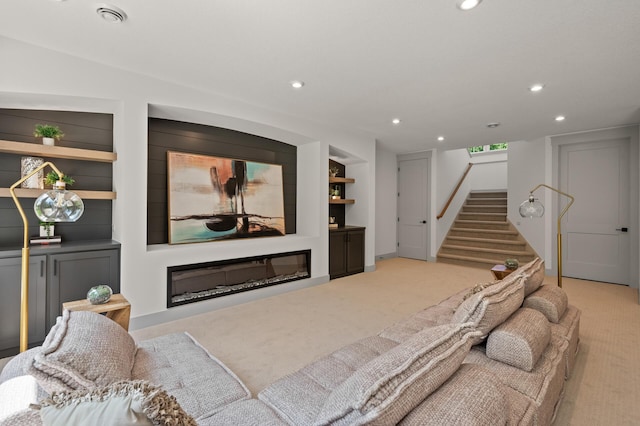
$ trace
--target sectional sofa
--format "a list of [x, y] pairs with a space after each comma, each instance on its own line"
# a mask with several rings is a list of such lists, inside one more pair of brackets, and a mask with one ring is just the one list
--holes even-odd
[[565, 380], [569, 378], [578, 352], [580, 311], [569, 303], [563, 290], [553, 285], [543, 285], [544, 262], [537, 258], [500, 281], [476, 284], [371, 336], [346, 346], [270, 384], [254, 398], [239, 377], [185, 333], [167, 335], [136, 343], [127, 332], [105, 317], [87, 312], [64, 312], [41, 347], [30, 349], [11, 360], [0, 374], [0, 425], [82, 424], [253, 425], [550, 425], [562, 398]]

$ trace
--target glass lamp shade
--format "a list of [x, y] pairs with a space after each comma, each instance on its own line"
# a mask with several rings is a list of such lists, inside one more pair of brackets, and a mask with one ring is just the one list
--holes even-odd
[[84, 211], [84, 204], [81, 198], [75, 193], [71, 191], [57, 189], [53, 189], [44, 193], [37, 198], [34, 204], [34, 211], [39, 220], [43, 222], [75, 222], [81, 217]]
[[519, 212], [522, 217], [535, 218], [542, 217], [544, 214], [544, 207], [542, 203], [538, 200], [533, 197], [531, 194], [528, 199], [521, 204], [519, 208]]

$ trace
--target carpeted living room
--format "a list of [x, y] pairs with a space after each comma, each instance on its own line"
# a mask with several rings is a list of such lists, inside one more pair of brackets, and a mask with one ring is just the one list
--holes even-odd
[[66, 0], [4, 0], [0, 8], [0, 363], [0, 426], [98, 424], [251, 425], [640, 425], [640, 231], [640, 30], [640, 3], [625, 0], [568, 2], [491, 0], [393, 1], [372, 0], [185, 2], [120, 0], [98, 4]]

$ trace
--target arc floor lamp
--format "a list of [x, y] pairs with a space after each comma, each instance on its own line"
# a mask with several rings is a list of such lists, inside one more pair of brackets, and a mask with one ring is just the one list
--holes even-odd
[[562, 288], [562, 246], [561, 223], [562, 218], [574, 201], [574, 197], [564, 192], [545, 184], [539, 184], [530, 191], [529, 198], [522, 203], [519, 208], [519, 212], [521, 216], [531, 218], [536, 217], [538, 218], [544, 216], [544, 206], [539, 200], [534, 198], [533, 193], [542, 186], [556, 192], [569, 198], [569, 202], [563, 209], [558, 217], [557, 224], [557, 264], [558, 286]]
[[45, 162], [13, 184], [10, 188], [10, 194], [22, 218], [24, 231], [21, 264], [20, 343], [20, 353], [28, 348], [28, 304], [29, 282], [29, 248], [28, 219], [15, 193], [16, 187], [49, 165], [57, 174], [59, 179], [54, 185], [53, 189], [45, 192], [37, 198], [34, 204], [34, 211], [39, 220], [43, 222], [74, 222], [80, 218], [84, 211], [84, 203], [78, 195], [71, 191], [66, 191], [66, 185], [62, 180], [64, 175], [50, 162]]

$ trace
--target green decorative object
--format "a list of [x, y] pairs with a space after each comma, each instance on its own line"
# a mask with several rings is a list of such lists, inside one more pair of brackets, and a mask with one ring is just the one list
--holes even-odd
[[505, 267], [510, 270], [514, 270], [518, 268], [519, 264], [518, 260], [516, 259], [506, 259], [504, 263]]
[[45, 137], [54, 139], [59, 140], [64, 136], [64, 133], [60, 130], [58, 126], [37, 124], [34, 130], [34, 137]]
[[91, 304], [96, 305], [103, 304], [109, 301], [113, 293], [111, 288], [107, 285], [99, 285], [93, 287], [88, 291], [87, 295], [87, 299]]

